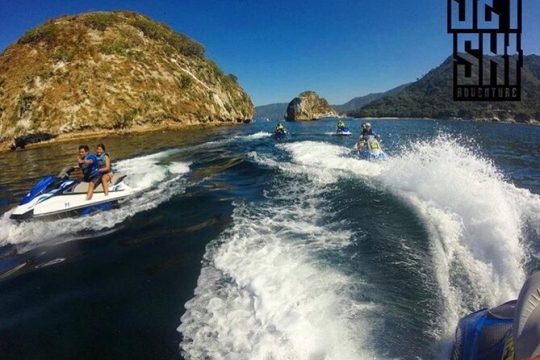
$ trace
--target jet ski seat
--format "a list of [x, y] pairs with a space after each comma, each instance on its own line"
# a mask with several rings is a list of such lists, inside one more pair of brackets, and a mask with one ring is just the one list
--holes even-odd
[[[88, 182], [81, 181], [80, 183], [76, 185], [72, 192], [73, 193], [86, 193], [88, 189]], [[125, 178], [127, 176], [120, 173], [114, 173], [112, 178], [111, 181], [111, 186], [113, 186], [117, 184]], [[103, 192], [103, 188], [101, 183], [94, 189], [94, 193], [98, 193]]]

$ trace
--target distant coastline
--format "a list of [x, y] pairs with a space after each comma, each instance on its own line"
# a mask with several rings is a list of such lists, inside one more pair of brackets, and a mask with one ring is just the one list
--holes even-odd
[[540, 125], [540, 120], [530, 120], [527, 122], [522, 122], [510, 119], [508, 120], [481, 119], [476, 119], [454, 118], [440, 118], [418, 117], [347, 117], [352, 119], [367, 120], [405, 120], [409, 119], [420, 120], [446, 121], [474, 122], [490, 123], [513, 124], [531, 125], [536, 126]]
[[[221, 123], [214, 122], [202, 124], [160, 124], [158, 127], [154, 126], [140, 126], [122, 130], [101, 130], [83, 131], [60, 134], [48, 140], [32, 143], [25, 144], [24, 149], [31, 149], [50, 146], [55, 144], [68, 142], [78, 140], [85, 141], [99, 138], [112, 137], [120, 137], [128, 135], [132, 135], [171, 131], [171, 132], [180, 131], [188, 132], [203, 129], [209, 129], [227, 126], [231, 127], [240, 125], [246, 122], [240, 121], [234, 123], [225, 121]], [[0, 154], [14, 151], [8, 146], [0, 147]]]

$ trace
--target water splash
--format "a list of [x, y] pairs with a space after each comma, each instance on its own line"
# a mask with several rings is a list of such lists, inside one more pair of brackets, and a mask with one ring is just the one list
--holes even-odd
[[332, 182], [341, 177], [357, 177], [376, 187], [386, 189], [401, 197], [411, 205], [424, 220], [431, 235], [431, 247], [436, 266], [435, 272], [443, 297], [444, 318], [440, 335], [446, 335], [452, 332], [459, 317], [473, 309], [494, 305], [516, 297], [525, 276], [523, 265], [527, 257], [524, 245], [523, 227], [525, 222], [538, 225], [540, 210], [540, 197], [526, 190], [517, 188], [506, 180], [491, 161], [462, 146], [462, 142], [443, 135], [431, 141], [417, 142], [386, 162], [374, 163], [355, 158], [348, 149], [339, 146], [316, 142], [303, 142], [281, 145], [292, 157], [292, 163], [278, 164], [267, 158], [258, 157], [262, 163], [271, 166], [275, 165], [286, 171], [302, 171], [315, 182]]
[[216, 242], [209, 245], [195, 292], [195, 297], [186, 303], [186, 311], [177, 330], [183, 334], [182, 353], [188, 359], [210, 358], [215, 359], [349, 359], [372, 358], [368, 329], [377, 323], [375, 305], [355, 300], [354, 296], [362, 286], [359, 280], [346, 275], [324, 263], [316, 256], [317, 252], [345, 247], [350, 243], [350, 232], [338, 230], [338, 225], [323, 222], [330, 217], [321, 199], [323, 188], [315, 188], [306, 183], [292, 182], [285, 187], [270, 191], [268, 195], [271, 200], [264, 204], [237, 204], [233, 217], [235, 225]]

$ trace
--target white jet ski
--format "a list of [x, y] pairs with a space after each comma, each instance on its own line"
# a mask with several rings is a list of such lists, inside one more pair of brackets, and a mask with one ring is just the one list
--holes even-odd
[[10, 216], [11, 219], [18, 220], [24, 220], [48, 217], [62, 217], [78, 215], [87, 215], [97, 211], [107, 210], [118, 204], [118, 202], [133, 194], [133, 190], [124, 183], [125, 175], [114, 173], [113, 177], [109, 186], [109, 192], [107, 196], [103, 193], [103, 189], [101, 184], [97, 185], [91, 200], [86, 200], [86, 194], [89, 183], [74, 179], [69, 176], [72, 171], [77, 168], [68, 167], [63, 169], [57, 177], [50, 175], [43, 178], [31, 189], [14, 210]]

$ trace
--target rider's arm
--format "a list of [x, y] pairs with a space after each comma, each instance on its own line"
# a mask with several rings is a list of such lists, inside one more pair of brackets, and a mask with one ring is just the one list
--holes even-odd
[[361, 135], [358, 139], [356, 145], [357, 150], [361, 150], [363, 149], [365, 140], [363, 136]]
[[83, 159], [79, 158], [78, 160], [78, 164], [81, 165], [86, 165], [84, 164], [88, 165], [93, 163], [93, 161], [91, 160]]

